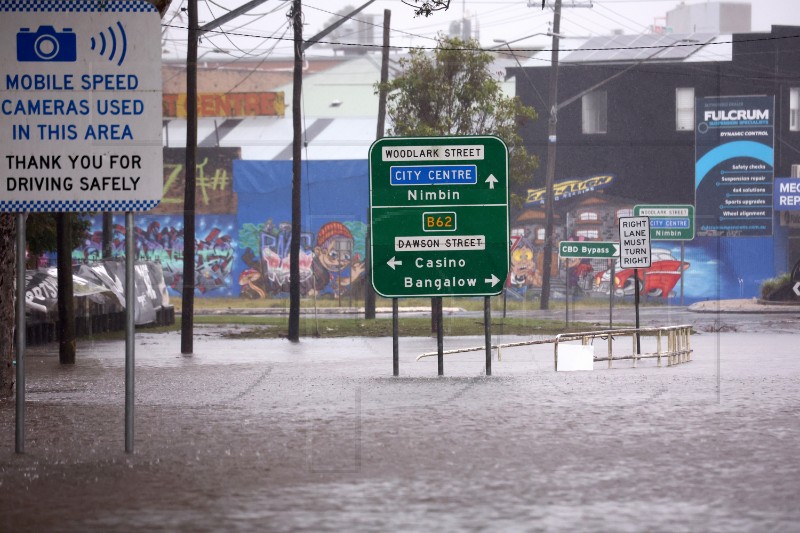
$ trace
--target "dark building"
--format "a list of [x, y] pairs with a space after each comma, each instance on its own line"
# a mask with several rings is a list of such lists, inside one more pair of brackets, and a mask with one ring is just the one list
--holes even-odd
[[[592, 38], [576, 50], [562, 54], [558, 71], [559, 103], [555, 183], [601, 175], [613, 175], [613, 183], [593, 195], [607, 194], [641, 204], [696, 204], [696, 109], [705, 97], [774, 96], [773, 118], [774, 178], [800, 175], [800, 27], [773, 26], [770, 33], [752, 33], [717, 36], [712, 34], [617, 36]], [[700, 235], [685, 245], [699, 249], [696, 257], [714, 262], [723, 281], [716, 297], [757, 296], [761, 281], [791, 269], [800, 258], [800, 211], [772, 211], [772, 198], [768, 198], [772, 227], [762, 235], [737, 237], [731, 232], [715, 238]], [[548, 83], [553, 70], [541, 55], [524, 64], [524, 76], [514, 67], [508, 72], [516, 77], [517, 93], [524, 103], [539, 109], [541, 119], [524, 126], [522, 134], [528, 149], [542, 160], [531, 187], [544, 188], [548, 134]], [[579, 215], [568, 210], [574, 202], [555, 202], [556, 223]], [[542, 210], [541, 203], [531, 203], [517, 225], [538, 218], [531, 213]], [[698, 286], [693, 300], [716, 296]], [[530, 233], [541, 235], [541, 226], [526, 227]], [[556, 237], [566, 235], [566, 229], [560, 228]]]

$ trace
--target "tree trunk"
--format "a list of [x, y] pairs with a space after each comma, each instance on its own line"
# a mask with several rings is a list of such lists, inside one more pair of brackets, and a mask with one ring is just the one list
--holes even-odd
[[57, 221], [57, 248], [58, 298], [59, 360], [61, 364], [74, 364], [76, 353], [75, 311], [74, 304], [72, 263], [71, 213], [58, 213], [56, 217]]
[[15, 349], [13, 344], [15, 319], [15, 261], [16, 257], [15, 242], [16, 235], [15, 222], [15, 214], [9, 213], [0, 213], [0, 397], [8, 397], [13, 393], [14, 371], [12, 365], [13, 356]]

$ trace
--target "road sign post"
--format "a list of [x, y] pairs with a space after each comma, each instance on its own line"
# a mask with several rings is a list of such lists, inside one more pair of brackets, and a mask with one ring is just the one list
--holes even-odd
[[614, 242], [584, 241], [561, 241], [559, 244], [559, 256], [562, 258], [578, 258], [582, 259], [587, 258], [610, 258], [619, 256], [619, 243]]
[[[155, 7], [146, 0], [38, 2], [0, 1], [0, 44], [8, 53], [0, 83], [2, 150], [0, 157], [0, 212], [18, 213], [17, 229], [24, 244], [25, 212], [53, 212], [117, 211], [126, 213], [126, 302], [125, 451], [133, 452], [134, 363], [133, 212], [150, 210], [160, 202], [163, 188], [160, 18]], [[17, 453], [24, 452], [24, 342], [17, 342]], [[25, 337], [24, 301], [17, 309], [18, 340]], [[17, 261], [24, 299], [24, 245], [16, 247], [23, 260]]]
[[[683, 266], [685, 251], [685, 241], [693, 240], [695, 235], [695, 209], [693, 205], [687, 204], [677, 205], [635, 205], [633, 212], [633, 216], [648, 216], [650, 220], [650, 240], [673, 240], [680, 241], [680, 261]], [[684, 305], [684, 277], [681, 273], [680, 282], [680, 305]]]
[[[640, 323], [639, 316], [640, 291], [638, 273], [638, 268], [649, 268], [651, 264], [650, 221], [646, 215], [636, 217], [620, 217], [619, 222], [620, 250], [620, 268], [634, 268], [635, 302], [635, 324], [637, 331]], [[637, 354], [641, 354], [639, 332], [636, 333]]]
[[372, 283], [377, 293], [387, 297], [487, 296], [499, 294], [507, 277], [509, 260], [508, 193], [508, 158], [506, 145], [499, 138], [487, 136], [470, 137], [384, 138], [375, 142], [370, 149], [370, 199], [371, 251], [373, 260]]
[[693, 240], [695, 232], [695, 210], [693, 205], [634, 205], [633, 216], [646, 216], [650, 218], [650, 240], [667, 240], [682, 241]]
[[[463, 137], [381, 138], [371, 146], [369, 154], [370, 182], [370, 248], [372, 261], [371, 282], [376, 292], [385, 297], [433, 297], [441, 301], [442, 296], [484, 296], [487, 354], [490, 349], [490, 322], [488, 298], [501, 292], [508, 273], [509, 256], [508, 191], [508, 149], [500, 138], [489, 136]], [[441, 319], [437, 325], [438, 374], [443, 375], [443, 355]], [[491, 376], [491, 361], [487, 355], [486, 374]]]

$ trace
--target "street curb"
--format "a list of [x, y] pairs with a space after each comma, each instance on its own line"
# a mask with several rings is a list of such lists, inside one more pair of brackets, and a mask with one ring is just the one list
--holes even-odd
[[[194, 316], [237, 315], [257, 315], [284, 316], [289, 314], [289, 308], [228, 308], [224, 309], [195, 309]], [[333, 307], [331, 308], [303, 308], [299, 310], [301, 315], [334, 315], [345, 314], [362, 315], [366, 312], [363, 307], [359, 308], [353, 307]], [[399, 314], [410, 313], [430, 313], [430, 307], [400, 307], [398, 310]], [[464, 308], [446, 307], [443, 310], [443, 314], [448, 315], [464, 312]], [[376, 314], [381, 313], [389, 314], [393, 311], [391, 307], [380, 307], [376, 308]]]
[[800, 304], [789, 302], [772, 302], [766, 303], [762, 300], [750, 299], [739, 299], [737, 300], [720, 300], [697, 302], [689, 306], [687, 310], [698, 313], [750, 314], [783, 314], [800, 313]]

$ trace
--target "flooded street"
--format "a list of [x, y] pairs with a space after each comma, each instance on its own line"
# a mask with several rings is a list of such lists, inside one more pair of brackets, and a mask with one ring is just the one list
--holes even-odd
[[[436, 349], [435, 338], [400, 338], [400, 378], [391, 377], [391, 338], [273, 340], [226, 340], [214, 335], [198, 335], [192, 357], [180, 356], [179, 335], [137, 334], [135, 454], [124, 454], [124, 342], [81, 342], [76, 367], [61, 368], [52, 346], [29, 350], [26, 454], [14, 454], [14, 398], [0, 402], [0, 531], [222, 530], [241, 531], [510, 530], [615, 531], [794, 530], [800, 517], [795, 497], [800, 486], [799, 364], [796, 335], [724, 332], [693, 335], [694, 361], [679, 366], [658, 368], [652, 359], [632, 369], [630, 362], [596, 363], [594, 372], [554, 373], [552, 346], [506, 349], [485, 378], [483, 351], [445, 356], [445, 378], [436, 377], [436, 357], [414, 362], [418, 354]], [[482, 338], [445, 338], [445, 348], [481, 345]]]

